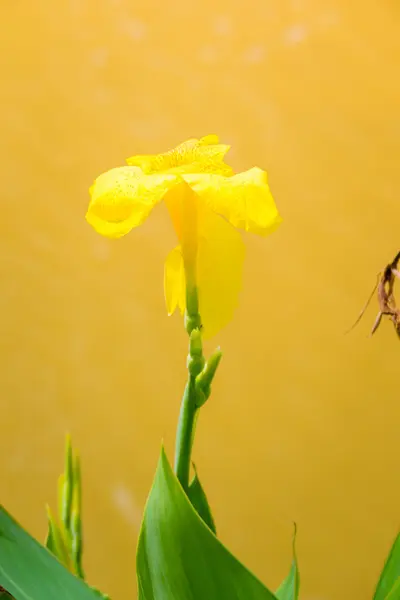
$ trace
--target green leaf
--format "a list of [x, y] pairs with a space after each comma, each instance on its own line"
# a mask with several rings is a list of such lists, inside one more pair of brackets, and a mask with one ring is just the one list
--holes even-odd
[[73, 454], [70, 435], [68, 433], [66, 437], [65, 454], [65, 471], [61, 477], [60, 494], [59, 502], [60, 504], [59, 511], [60, 509], [60, 515], [66, 531], [69, 531], [71, 516], [73, 492], [74, 490], [74, 477], [73, 458]]
[[393, 587], [389, 593], [386, 597], [385, 600], [400, 600], [400, 578], [396, 580], [396, 582]]
[[394, 542], [390, 551], [376, 588], [373, 600], [385, 600], [388, 595], [392, 590], [397, 580], [400, 576], [400, 534], [398, 534]]
[[47, 505], [48, 525], [48, 535], [47, 539], [46, 546], [67, 569], [70, 570], [70, 561], [68, 549], [66, 545], [63, 533], [55, 521], [54, 517], [53, 517], [50, 509]]
[[101, 591], [94, 587], [91, 587], [91, 590], [96, 594], [97, 598], [97, 600], [100, 598], [102, 600], [110, 600], [110, 597], [106, 594], [102, 593]]
[[4, 507], [0, 506], [0, 584], [18, 600], [98, 600], [98, 596], [84, 583], [68, 572], [54, 556], [27, 533], [6, 511]]
[[163, 449], [152, 488], [147, 503], [139, 539], [137, 558], [137, 568], [139, 600], [276, 600], [275, 596], [223, 546], [195, 511], [170, 467]]
[[52, 522], [48, 515], [48, 530], [47, 535], [44, 546], [53, 554], [56, 555], [56, 548], [52, 531]]
[[196, 511], [210, 529], [216, 534], [216, 528], [212, 513], [205, 493], [203, 488], [198, 477], [197, 471], [195, 466], [193, 463], [193, 467], [195, 471], [195, 475], [191, 482], [189, 486], [188, 493], [188, 497]]
[[280, 600], [297, 600], [299, 595], [300, 578], [295, 547], [297, 528], [295, 523], [294, 527], [293, 542], [293, 559], [290, 571], [288, 575], [285, 580], [281, 584], [276, 592], [276, 597]]

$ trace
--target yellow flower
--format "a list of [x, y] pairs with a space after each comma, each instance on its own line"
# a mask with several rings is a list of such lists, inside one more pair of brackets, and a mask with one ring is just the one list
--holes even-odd
[[99, 176], [90, 189], [91, 198], [86, 218], [98, 233], [111, 238], [119, 238], [144, 222], [156, 204], [165, 200], [179, 243], [168, 255], [165, 265], [164, 287], [168, 313], [172, 314], [178, 306], [183, 314], [186, 308], [189, 313], [200, 312], [206, 338], [212, 336], [231, 319], [236, 306], [241, 284], [244, 246], [237, 228], [264, 236], [272, 232], [281, 221], [267, 182], [267, 173], [256, 167], [235, 175], [223, 159], [230, 146], [219, 144], [218, 136], [211, 135], [198, 139], [190, 139], [164, 154], [135, 156], [127, 160], [128, 166], [114, 168]]

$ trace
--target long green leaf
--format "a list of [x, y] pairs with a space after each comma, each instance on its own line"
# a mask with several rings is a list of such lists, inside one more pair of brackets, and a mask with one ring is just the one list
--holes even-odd
[[387, 596], [392, 589], [400, 575], [400, 534], [398, 534], [393, 544], [388, 556], [384, 567], [377, 585], [373, 600], [385, 600]]
[[98, 595], [85, 584], [68, 572], [54, 556], [27, 533], [6, 511], [4, 507], [0, 506], [0, 584], [18, 600], [98, 600]]
[[194, 509], [172, 471], [165, 454], [162, 450], [153, 486], [148, 499], [139, 540], [137, 556], [137, 568], [139, 600], [277, 600], [274, 595], [224, 547], [202, 520]]
[[296, 526], [295, 524], [293, 539], [293, 558], [291, 568], [288, 575], [285, 580], [281, 584], [276, 592], [276, 597], [280, 600], [297, 600], [299, 595], [300, 579], [297, 560], [295, 545], [296, 537]]
[[396, 582], [393, 587], [389, 593], [386, 597], [385, 600], [400, 600], [400, 578], [396, 580]]
[[204, 490], [199, 480], [197, 471], [195, 465], [193, 465], [195, 471], [195, 475], [191, 482], [189, 486], [188, 492], [188, 496], [193, 506], [199, 515], [210, 529], [216, 534], [216, 528], [212, 513]]

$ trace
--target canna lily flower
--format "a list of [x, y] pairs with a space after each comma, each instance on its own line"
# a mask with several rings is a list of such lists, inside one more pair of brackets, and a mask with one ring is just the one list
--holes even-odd
[[223, 160], [230, 146], [220, 144], [217, 136], [211, 135], [198, 139], [191, 139], [165, 153], [156, 155], [140, 155], [127, 159], [127, 166], [114, 168], [100, 175], [90, 189], [91, 198], [86, 218], [98, 233], [110, 238], [119, 238], [143, 223], [158, 203], [165, 201], [179, 243], [166, 258], [164, 273], [164, 288], [168, 315], [177, 309], [192, 316], [200, 313], [205, 337], [211, 337], [231, 320], [240, 292], [245, 249], [238, 229], [264, 236], [272, 232], [279, 224], [281, 220], [268, 185], [266, 172], [257, 167], [237, 174]]

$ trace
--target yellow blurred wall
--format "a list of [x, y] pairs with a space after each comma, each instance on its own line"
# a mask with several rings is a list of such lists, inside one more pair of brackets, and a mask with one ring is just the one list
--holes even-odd
[[236, 168], [265, 167], [285, 224], [266, 241], [248, 235], [244, 288], [235, 319], [207, 348], [220, 343], [225, 353], [212, 398], [201, 415], [194, 456], [211, 501], [222, 540], [268, 585], [275, 588], [288, 571], [293, 520], [297, 521], [303, 600], [369, 599], [382, 564], [400, 522], [398, 342], [389, 323], [385, 323], [373, 340], [366, 339], [377, 309], [373, 307], [350, 337], [343, 334], [363, 305], [378, 272], [399, 247], [400, 53], [400, 8], [397, 2], [330, 0], [204, 0], [197, 2], [146, 0], [76, 0], [2, 1], [0, 22], [0, 179], [1, 183], [0, 294], [1, 501], [37, 538], [45, 537], [45, 502], [55, 503], [56, 480], [61, 469], [64, 432], [70, 430], [83, 458], [87, 570], [90, 581], [117, 599], [135, 597], [134, 557], [141, 512], [151, 483], [162, 437], [172, 458], [176, 422], [185, 374], [186, 339], [179, 317], [167, 318], [163, 296], [163, 261], [175, 238], [162, 206], [142, 228], [116, 243], [101, 238], [84, 222], [89, 187], [95, 176], [135, 153], [162, 151], [187, 138], [216, 132], [233, 147], [229, 158]]

